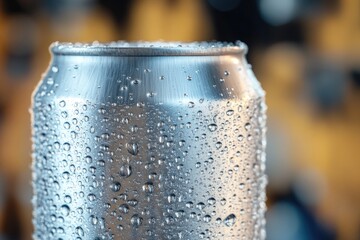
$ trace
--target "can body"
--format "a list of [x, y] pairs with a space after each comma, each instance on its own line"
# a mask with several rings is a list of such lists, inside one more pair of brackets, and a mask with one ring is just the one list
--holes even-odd
[[193, 44], [183, 47], [167, 46], [163, 47], [122, 45], [124, 44], [92, 46], [54, 45], [52, 61], [47, 72], [33, 94], [33, 166], [34, 208], [33, 221], [35, 228], [34, 239], [264, 239], [265, 186], [267, 181], [264, 174], [265, 120], [264, 93], [249, 68], [244, 56], [245, 48], [241, 46], [209, 48]]

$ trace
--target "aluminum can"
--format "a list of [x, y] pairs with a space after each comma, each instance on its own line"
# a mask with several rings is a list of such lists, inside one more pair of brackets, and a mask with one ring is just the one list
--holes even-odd
[[240, 42], [234, 44], [214, 43], [137, 43], [115, 42], [106, 44], [84, 44], [56, 43], [51, 46], [52, 59], [49, 67], [33, 94], [32, 110], [33, 148], [33, 209], [34, 239], [155, 239], [238, 239], [264, 239], [265, 185], [265, 114], [264, 93], [245, 59], [246, 45]]

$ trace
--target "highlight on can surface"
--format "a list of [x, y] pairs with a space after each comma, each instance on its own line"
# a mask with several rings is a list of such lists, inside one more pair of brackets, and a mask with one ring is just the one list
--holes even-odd
[[129, 56], [133, 55], [137, 56], [146, 55], [174, 56], [183, 55], [191, 56], [189, 55], [213, 55], [236, 54], [247, 53], [247, 47], [245, 43], [238, 41], [236, 43], [218, 42], [140, 42], [132, 42], [116, 41], [118, 42], [102, 43], [97, 42], [89, 43], [66, 43], [54, 42], [50, 47], [52, 53], [63, 55], [118, 55], [122, 56], [125, 55]]

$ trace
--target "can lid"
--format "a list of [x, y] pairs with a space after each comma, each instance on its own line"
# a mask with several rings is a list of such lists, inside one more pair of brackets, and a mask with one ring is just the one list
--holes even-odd
[[51, 44], [50, 49], [51, 52], [56, 55], [68, 55], [91, 56], [166, 56], [210, 56], [236, 54], [246, 54], [248, 49], [246, 44], [240, 41], [233, 43], [212, 41], [214, 42], [134, 42], [116, 41], [118, 42], [101, 43], [97, 42], [89, 43], [65, 43], [55, 42]]

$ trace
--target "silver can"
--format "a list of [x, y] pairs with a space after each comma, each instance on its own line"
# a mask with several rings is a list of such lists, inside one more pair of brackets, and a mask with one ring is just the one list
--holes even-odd
[[264, 94], [245, 58], [247, 47], [242, 43], [231, 44], [213, 43], [135, 43], [118, 42], [106, 44], [62, 44], [56, 43], [51, 46], [52, 62], [33, 95], [32, 116], [33, 138], [33, 186], [34, 190], [33, 207], [34, 239], [191, 239], [264, 239], [265, 185], [265, 113]]

